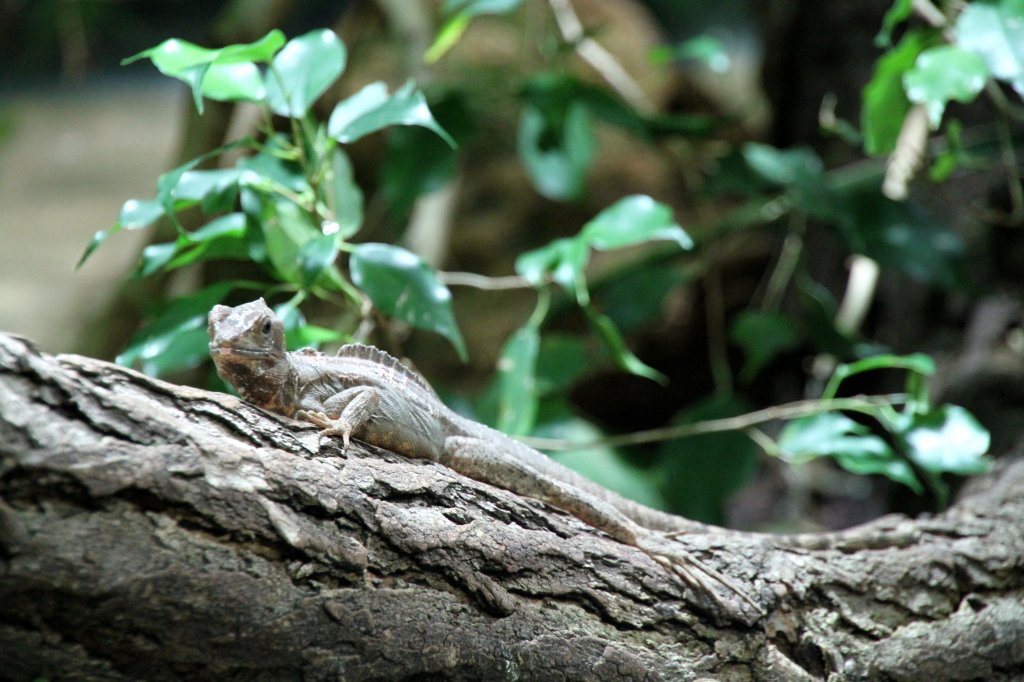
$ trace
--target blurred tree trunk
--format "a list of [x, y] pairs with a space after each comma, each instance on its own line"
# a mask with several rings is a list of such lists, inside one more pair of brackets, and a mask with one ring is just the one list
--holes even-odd
[[647, 556], [537, 502], [465, 478], [439, 465], [414, 461], [356, 444], [343, 456], [333, 446], [318, 455], [315, 430], [262, 412], [226, 395], [168, 384], [110, 364], [77, 356], [44, 356], [20, 339], [0, 335], [0, 668], [8, 679], [539, 679], [968, 679], [1011, 680], [1024, 676], [1024, 536], [1024, 460], [979, 483], [948, 513], [914, 522], [896, 517], [841, 535], [804, 538], [801, 550], [763, 536], [718, 532], [681, 539], [696, 555], [745, 584], [766, 615], [754, 624], [737, 623], [688, 599], [687, 591]]

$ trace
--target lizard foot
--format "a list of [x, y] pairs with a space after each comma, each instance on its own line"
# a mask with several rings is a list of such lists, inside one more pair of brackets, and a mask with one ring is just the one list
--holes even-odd
[[[738, 617], [742, 622], [752, 623], [763, 615], [763, 608], [741, 587], [732, 579], [677, 548], [670, 548], [658, 541], [652, 542], [649, 537], [646, 542], [640, 541], [639, 545], [649, 556], [696, 593], [706, 595], [722, 610]], [[738, 601], [734, 598], [727, 598], [723, 592], [722, 588], [733, 597], [738, 597]]]
[[342, 452], [346, 451], [350, 443], [353, 427], [347, 420], [339, 419], [332, 419], [322, 412], [301, 410], [295, 414], [297, 419], [307, 421], [323, 429], [318, 433], [318, 441], [331, 437], [341, 437], [343, 442]]

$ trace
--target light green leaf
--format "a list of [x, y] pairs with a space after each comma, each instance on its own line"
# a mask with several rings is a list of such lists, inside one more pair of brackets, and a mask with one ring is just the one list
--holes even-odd
[[520, 122], [517, 143], [519, 155], [536, 190], [548, 199], [563, 200], [577, 199], [581, 196], [585, 185], [586, 175], [592, 161], [596, 145], [587, 108], [579, 102], [572, 102], [560, 120], [547, 117], [542, 111], [530, 105], [524, 107]]
[[938, 129], [947, 103], [952, 100], [963, 102], [972, 101], [982, 89], [990, 74], [986, 63], [977, 53], [950, 45], [928, 48], [918, 56], [912, 69], [904, 74], [904, 85], [909, 101], [926, 105], [932, 129]]
[[332, 153], [329, 173], [325, 180], [326, 190], [328, 191], [327, 202], [336, 224], [338, 237], [348, 239], [357, 233], [362, 225], [364, 201], [363, 193], [355, 182], [352, 166], [348, 156], [340, 147], [335, 147]]
[[674, 46], [660, 46], [650, 51], [649, 59], [652, 63], [661, 64], [677, 60], [694, 60], [702, 63], [712, 71], [716, 73], [725, 73], [732, 67], [732, 60], [723, 42], [714, 36], [706, 35], [700, 35], [682, 42]]
[[1008, 82], [1024, 98], [1024, 0], [997, 0], [985, 2], [979, 1], [969, 3], [956, 19], [956, 43], [964, 49], [972, 51], [981, 56], [993, 77]]
[[267, 102], [273, 112], [282, 116], [301, 118], [305, 116], [312, 105], [343, 72], [346, 64], [346, 48], [335, 33], [327, 28], [312, 31], [289, 41], [275, 56], [269, 70], [267, 82]]
[[275, 29], [259, 40], [248, 44], [232, 45], [219, 49], [207, 49], [175, 37], [122, 61], [125, 65], [142, 58], [149, 58], [162, 73], [188, 83], [192, 88], [198, 111], [202, 112], [202, 95], [219, 100], [232, 100], [239, 99], [260, 101], [267, 95], [262, 75], [252, 62], [265, 63], [270, 61], [275, 53], [285, 42], [284, 33]]
[[537, 328], [529, 325], [516, 330], [503, 346], [498, 362], [499, 401], [497, 423], [498, 430], [514, 435], [528, 435], [534, 426], [537, 413], [538, 399], [536, 367], [540, 341], [540, 336]]
[[870, 433], [866, 427], [838, 413], [825, 413], [793, 420], [787, 424], [780, 435], [778, 445], [788, 461], [801, 462], [824, 456], [831, 456], [846, 470], [859, 474], [880, 474], [908, 486], [919, 494], [923, 492], [923, 487], [917, 479], [908, 463], [899, 457], [883, 439]]
[[890, 8], [884, 15], [882, 28], [873, 41], [877, 47], [884, 47], [891, 46], [891, 35], [894, 29], [909, 18], [912, 11], [912, 0], [895, 0]]
[[328, 123], [328, 135], [342, 143], [351, 143], [367, 135], [392, 125], [417, 125], [431, 130], [440, 136], [454, 148], [456, 143], [434, 119], [423, 95], [410, 81], [393, 94], [389, 94], [386, 84], [382, 82], [371, 83], [355, 94], [339, 103], [333, 111]]
[[458, 13], [468, 16], [475, 16], [489, 14], [501, 14], [510, 12], [516, 9], [521, 5], [523, 0], [445, 0], [442, 9], [442, 13], [447, 16]]
[[308, 242], [321, 236], [321, 232], [314, 224], [310, 215], [290, 201], [278, 198], [265, 198], [260, 201], [259, 223], [262, 230], [267, 250], [267, 256], [279, 275], [286, 281], [299, 285], [303, 280], [303, 272], [300, 257], [301, 250]]
[[962, 407], [951, 405], [945, 405], [925, 415], [916, 415], [904, 437], [910, 448], [910, 458], [923, 469], [935, 473], [951, 473], [965, 475], [984, 473], [991, 468], [991, 460], [985, 456], [988, 452], [990, 444], [990, 434], [971, 414]]
[[450, 341], [464, 361], [467, 356], [464, 341], [454, 318], [451, 306], [451, 293], [438, 276], [418, 255], [400, 247], [376, 243], [363, 243], [355, 246], [350, 261], [352, 281], [366, 293], [381, 312], [416, 327], [439, 333]]
[[905, 117], [911, 106], [903, 87], [903, 75], [913, 67], [917, 56], [936, 39], [934, 31], [912, 30], [906, 33], [895, 48], [877, 60], [871, 81], [865, 86], [862, 93], [861, 126], [863, 131], [865, 152], [872, 155], [888, 154], [893, 150]]
[[650, 241], [673, 241], [683, 249], [693, 248], [693, 241], [689, 236], [674, 220], [671, 208], [645, 195], [633, 195], [622, 199], [602, 211], [584, 226], [580, 238], [589, 245], [600, 250], [608, 250], [626, 247]]
[[522, 254], [516, 259], [515, 269], [518, 274], [526, 279], [534, 286], [541, 286], [549, 275], [568, 292], [572, 293], [583, 280], [583, 272], [589, 259], [589, 252], [587, 244], [575, 238], [560, 238], [543, 247]]

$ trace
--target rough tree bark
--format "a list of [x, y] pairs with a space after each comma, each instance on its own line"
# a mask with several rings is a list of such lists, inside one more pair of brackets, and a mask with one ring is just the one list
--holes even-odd
[[753, 625], [721, 619], [641, 552], [613, 541], [564, 513], [438, 467], [355, 444], [344, 457], [332, 446], [318, 453], [315, 430], [252, 408], [227, 395], [171, 385], [101, 361], [39, 353], [23, 340], [0, 335], [0, 677], [15, 679], [403, 679], [872, 679], [1019, 679], [1024, 673], [1024, 461], [1015, 461], [975, 486], [948, 513], [914, 521], [891, 517], [850, 533], [811, 539], [802, 548], [779, 546], [766, 536], [712, 531], [679, 540], [707, 563], [745, 583], [766, 614]]

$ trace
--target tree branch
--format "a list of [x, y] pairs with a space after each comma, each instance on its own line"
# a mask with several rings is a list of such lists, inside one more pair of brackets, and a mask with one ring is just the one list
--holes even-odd
[[125, 679], [392, 679], [430, 677], [461, 679], [678, 679], [744, 677], [759, 679], [1012, 679], [1024, 673], [1024, 536], [1024, 463], [1017, 460], [978, 484], [950, 512], [920, 521], [892, 518], [800, 546], [753, 533], [709, 532], [679, 539], [700, 559], [746, 585], [767, 614], [752, 627], [724, 620], [639, 550], [615, 542], [566, 514], [431, 464], [358, 445], [343, 456], [332, 444], [318, 452], [316, 430], [260, 411], [229, 396], [161, 382], [88, 357], [40, 355], [24, 340], [0, 335], [0, 648], [4, 674], [16, 680], [39, 677]]

